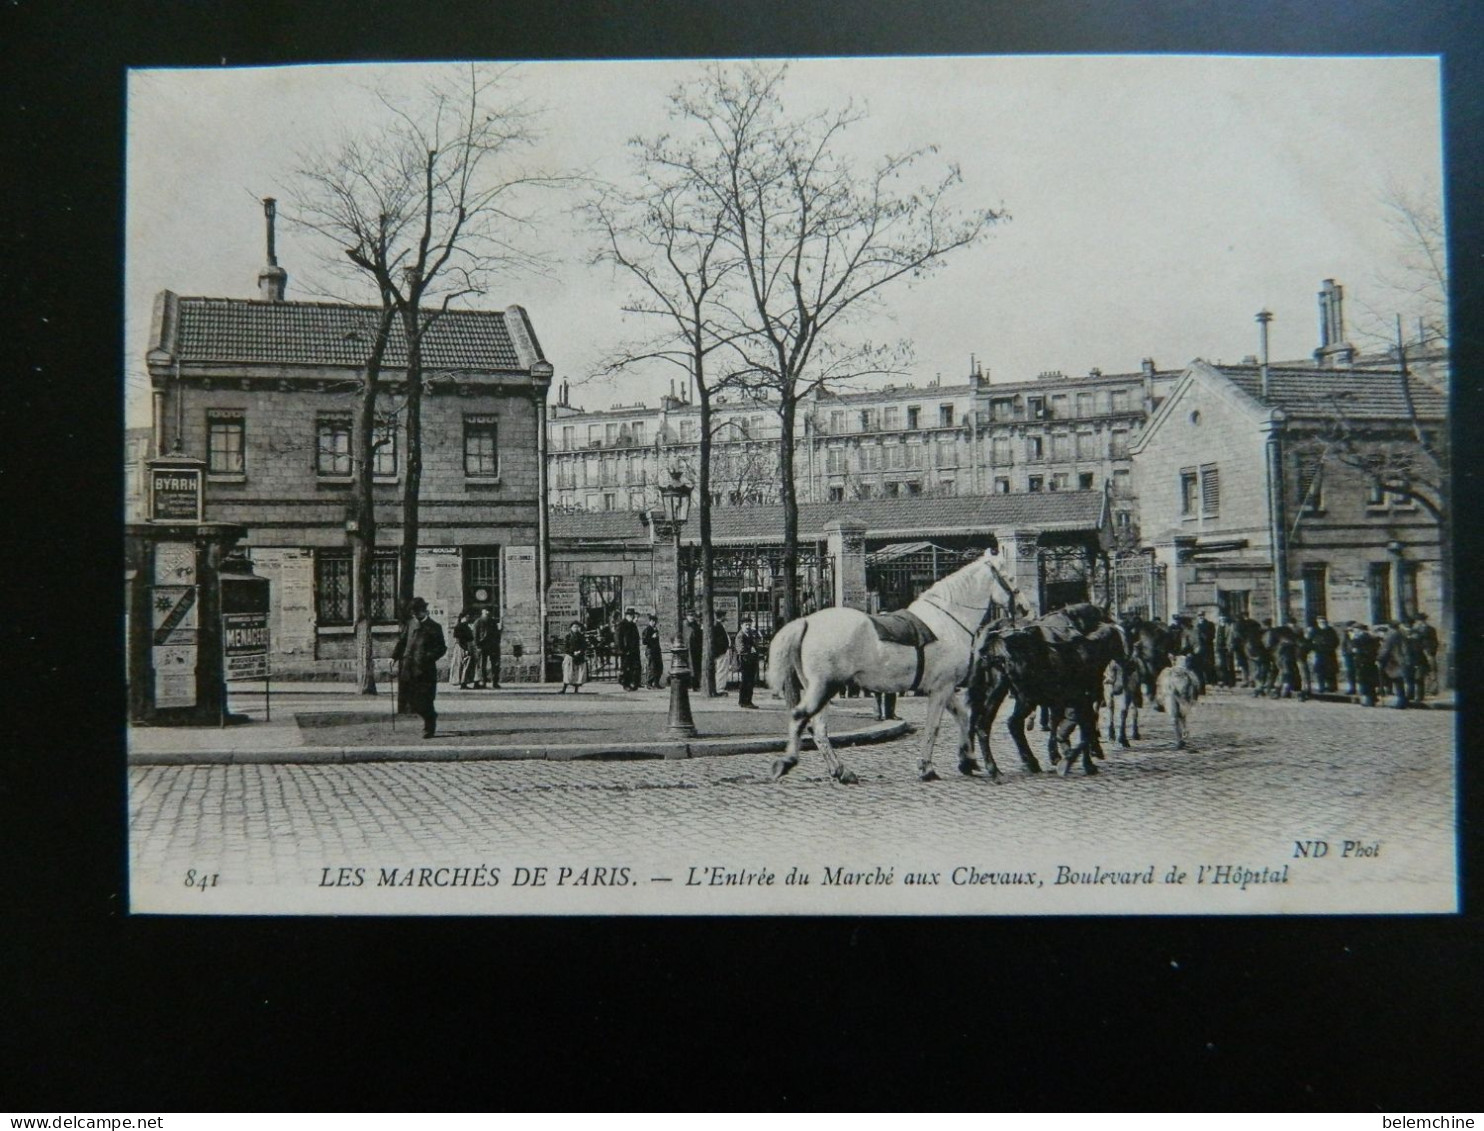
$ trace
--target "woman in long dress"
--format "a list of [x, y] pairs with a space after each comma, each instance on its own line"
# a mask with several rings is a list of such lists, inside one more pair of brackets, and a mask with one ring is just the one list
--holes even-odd
[[462, 689], [468, 689], [476, 674], [473, 629], [469, 622], [470, 615], [466, 612], [459, 615], [458, 622], [453, 629], [454, 643], [453, 656], [450, 672], [450, 681]]
[[586, 658], [587, 641], [579, 623], [575, 621], [571, 624], [564, 643], [563, 670], [563, 684], [560, 693], [564, 695], [568, 686], [572, 687], [574, 694], [580, 692], [580, 686], [587, 681], [588, 673]]

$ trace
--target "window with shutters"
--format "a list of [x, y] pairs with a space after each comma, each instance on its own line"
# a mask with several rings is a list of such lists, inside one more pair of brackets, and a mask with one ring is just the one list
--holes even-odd
[[921, 470], [923, 465], [923, 449], [921, 443], [909, 443], [906, 447], [906, 465], [908, 469]]
[[895, 406], [888, 406], [883, 411], [883, 428], [888, 431], [900, 429], [900, 408]]
[[1200, 467], [1201, 503], [1203, 517], [1216, 517], [1219, 513], [1220, 491], [1219, 470], [1216, 464], [1207, 464]]
[[562, 431], [561, 448], [564, 450], [572, 450], [576, 447], [575, 430], [575, 426], [563, 426]]
[[1110, 434], [1110, 455], [1114, 458], [1127, 458], [1129, 454], [1130, 431], [1126, 429], [1115, 429]]
[[845, 433], [845, 413], [841, 410], [835, 410], [830, 412], [829, 417], [829, 430], [830, 434], [839, 435]]
[[992, 461], [994, 466], [1010, 466], [1013, 461], [1013, 449], [1011, 437], [996, 435], [992, 441]]
[[1064, 461], [1072, 458], [1072, 446], [1071, 437], [1066, 434], [1054, 434], [1051, 438], [1051, 459], [1059, 461]]
[[1296, 484], [1299, 506], [1305, 513], [1316, 513], [1323, 510], [1322, 483], [1322, 465], [1318, 454], [1300, 454], [1297, 464], [1297, 480]]
[[1010, 491], [1010, 479], [1007, 477], [996, 477], [994, 480], [994, 493], [1001, 494], [1008, 494]]
[[1094, 395], [1090, 392], [1077, 393], [1076, 403], [1077, 407], [1077, 417], [1089, 417], [1093, 416], [1095, 412], [1094, 405]]
[[1096, 459], [1098, 455], [1095, 432], [1078, 432], [1075, 439], [1076, 449], [1076, 458], [1080, 460], [1087, 460]]
[[846, 468], [845, 452], [842, 448], [832, 447], [827, 450], [826, 461], [827, 472], [831, 474], [841, 474], [845, 472]]
[[939, 425], [942, 427], [951, 427], [955, 424], [954, 409], [954, 405], [950, 404], [944, 404], [939, 406]]
[[920, 427], [920, 415], [921, 411], [920, 406], [908, 406], [907, 411], [907, 429], [916, 429]]
[[1026, 456], [1027, 460], [1040, 460], [1044, 458], [1044, 442], [1042, 437], [1038, 436], [1028, 436], [1026, 439]]

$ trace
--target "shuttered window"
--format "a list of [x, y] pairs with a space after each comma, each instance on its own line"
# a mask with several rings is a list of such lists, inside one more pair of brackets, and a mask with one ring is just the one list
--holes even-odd
[[1202, 513], [1208, 517], [1216, 516], [1219, 512], [1220, 493], [1219, 476], [1219, 470], [1216, 464], [1202, 465], [1200, 470]]
[[1300, 506], [1307, 511], [1317, 511], [1323, 507], [1321, 464], [1318, 455], [1300, 455], [1298, 462], [1297, 488]]

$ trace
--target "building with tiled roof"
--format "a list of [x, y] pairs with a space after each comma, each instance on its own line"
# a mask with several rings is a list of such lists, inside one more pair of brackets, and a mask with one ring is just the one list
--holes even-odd
[[[157, 452], [193, 455], [206, 463], [205, 519], [245, 526], [243, 545], [256, 573], [271, 582], [270, 661], [275, 678], [344, 678], [354, 669], [353, 576], [349, 528], [354, 514], [352, 420], [380, 312], [375, 307], [284, 300], [284, 270], [272, 262], [260, 277], [261, 298], [158, 296], [146, 362], [153, 387], [152, 445]], [[514, 305], [502, 310], [449, 309], [429, 318], [423, 338], [422, 462], [416, 590], [447, 628], [466, 610], [492, 609], [505, 620], [504, 679], [539, 678], [545, 518], [542, 443], [551, 371], [526, 311]], [[405, 415], [407, 349], [398, 320], [383, 362], [374, 485], [378, 545], [371, 598], [377, 654], [388, 656], [399, 628], [396, 601], [407, 454]], [[511, 645], [532, 641], [529, 652]]]
[[[1132, 447], [1145, 542], [1168, 571], [1171, 608], [1307, 625], [1317, 618], [1375, 624], [1424, 612], [1445, 630], [1450, 566], [1436, 518], [1416, 497], [1388, 490], [1364, 466], [1414, 467], [1426, 476], [1431, 459], [1417, 439], [1446, 453], [1448, 405], [1444, 391], [1401, 366], [1359, 368], [1337, 350], [1308, 366], [1193, 362]], [[1432, 464], [1431, 475], [1446, 475], [1446, 469]]]

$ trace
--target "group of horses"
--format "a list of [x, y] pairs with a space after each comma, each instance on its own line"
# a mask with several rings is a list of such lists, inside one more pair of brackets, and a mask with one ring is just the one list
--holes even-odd
[[917, 776], [924, 781], [938, 780], [932, 755], [945, 709], [960, 725], [959, 772], [980, 773], [975, 746], [984, 760], [982, 769], [996, 782], [1002, 777], [988, 744], [990, 727], [1006, 699], [1014, 700], [1007, 727], [1027, 771], [1042, 769], [1025, 738], [1025, 723], [1039, 708], [1047, 731], [1049, 758], [1063, 775], [1079, 756], [1085, 773], [1097, 773], [1093, 759], [1103, 757], [1098, 718], [1102, 706], [1109, 709], [1109, 737], [1128, 747], [1130, 718], [1138, 738], [1138, 710], [1151, 695], [1173, 716], [1178, 746], [1184, 746], [1183, 716], [1200, 685], [1189, 660], [1199, 647], [1194, 625], [1166, 626], [1146, 621], [1116, 623], [1094, 604], [1071, 605], [1035, 620], [996, 548], [934, 585], [905, 610], [920, 630], [910, 641], [887, 640], [867, 613], [834, 606], [789, 623], [775, 635], [769, 651], [769, 680], [791, 706], [787, 748], [771, 769], [775, 781], [797, 765], [802, 734], [809, 727], [832, 777], [847, 785], [858, 779], [841, 761], [830, 742], [824, 707], [851, 683], [867, 691], [893, 693], [920, 691], [929, 697]]

